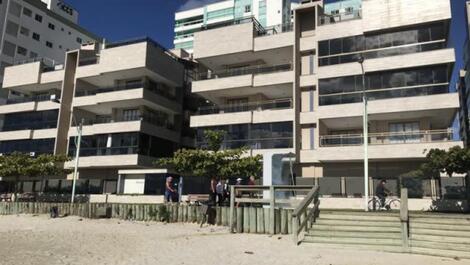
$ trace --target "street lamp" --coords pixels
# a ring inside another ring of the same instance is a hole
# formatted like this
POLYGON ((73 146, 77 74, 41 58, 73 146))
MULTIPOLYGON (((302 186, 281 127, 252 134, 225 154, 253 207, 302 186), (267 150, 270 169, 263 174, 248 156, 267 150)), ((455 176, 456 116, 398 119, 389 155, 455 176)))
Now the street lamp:
MULTIPOLYGON (((78 126, 79 127, 76 127, 77 131, 77 135, 75 138, 76 153, 75 154, 75 162, 74 169, 72 186, 71 203, 72 205, 74 202, 75 193, 76 189, 76 185, 78 174, 79 158, 81 142, 82 134, 82 129, 84 121, 83 117, 78 126)), ((52 95, 50 99, 53 102, 60 104, 60 100, 55 97, 55 95, 52 95)), ((76 120, 74 115, 72 111, 72 120, 76 125, 76 120)))
POLYGON ((368 123, 367 100, 365 80, 365 73, 363 64, 365 60, 361 54, 357 61, 361 65, 362 75, 362 81, 363 103, 363 135, 364 157, 364 193, 365 201, 364 203, 365 211, 368 211, 369 189, 369 176, 368 172, 369 168, 368 163, 368 123))

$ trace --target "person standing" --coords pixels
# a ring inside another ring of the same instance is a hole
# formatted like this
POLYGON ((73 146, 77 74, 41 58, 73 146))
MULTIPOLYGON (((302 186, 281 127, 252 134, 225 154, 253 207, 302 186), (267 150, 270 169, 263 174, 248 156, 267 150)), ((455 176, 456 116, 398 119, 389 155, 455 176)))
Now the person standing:
POLYGON ((225 181, 221 179, 217 184, 216 187, 217 199, 219 207, 220 206, 222 206, 222 204, 225 200, 225 191, 224 187, 225 187, 224 183, 225 181))
POLYGON ((215 205, 216 203, 216 199, 217 195, 216 191, 217 181, 215 177, 212 177, 210 183, 209 200, 209 201, 215 205))
POLYGON ((170 176, 166 178, 165 191, 165 201, 168 202, 172 202, 175 194, 175 190, 173 189, 172 184, 173 178, 170 176))

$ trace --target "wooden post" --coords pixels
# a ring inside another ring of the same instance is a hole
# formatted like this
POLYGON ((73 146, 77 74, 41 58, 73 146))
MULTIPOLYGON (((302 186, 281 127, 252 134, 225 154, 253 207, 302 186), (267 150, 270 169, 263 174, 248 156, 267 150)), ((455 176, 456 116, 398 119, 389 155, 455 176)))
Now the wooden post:
POLYGON ((236 217, 237 215, 236 223, 236 227, 237 233, 241 233, 245 232, 243 230, 243 207, 240 207, 236 209, 236 217))
POLYGON ((408 252, 409 250, 409 226, 408 228, 409 222, 408 201, 408 191, 406 188, 402 188, 401 191, 400 215, 401 224, 402 244, 404 251, 408 252))
POLYGON ((250 233, 250 214, 249 207, 243 207, 243 232, 246 233, 250 233))
POLYGON ((254 208, 256 209, 257 221, 257 233, 262 234, 266 233, 265 232, 265 229, 264 224, 265 226, 264 219, 264 209, 262 208, 254 208))
POLYGON ((274 186, 271 186, 270 189, 270 218, 269 216, 270 222, 269 222, 270 224, 269 231, 271 235, 274 235, 275 233, 275 193, 274 186))
POLYGON ((256 208, 252 207, 249 208, 250 216, 249 221, 250 233, 256 233, 257 231, 257 213, 256 208))
POLYGON ((232 185, 230 188, 230 204, 229 223, 229 231, 232 233, 234 233, 235 221, 235 187, 232 185))

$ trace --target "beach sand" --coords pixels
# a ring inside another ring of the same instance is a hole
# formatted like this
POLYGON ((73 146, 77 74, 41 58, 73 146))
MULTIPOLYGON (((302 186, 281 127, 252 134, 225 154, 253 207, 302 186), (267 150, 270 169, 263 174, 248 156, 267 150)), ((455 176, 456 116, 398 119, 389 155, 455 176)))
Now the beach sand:
POLYGON ((108 264, 112 265, 129 264, 175 265, 179 264, 192 265, 231 265, 240 264, 261 265, 265 264, 274 265, 314 265, 318 264, 333 265, 373 265, 392 264, 407 265, 468 264, 469 261, 416 255, 387 253, 344 249, 317 248, 307 244, 295 246, 290 236, 275 236, 244 234, 230 234, 225 227, 206 226, 202 228, 194 224, 169 224, 136 222, 116 220, 90 220, 73 217, 50 219, 46 216, 0 216, 0 264, 17 265, 23 264, 27 265, 84 264, 88 265, 101 264, 108 264))

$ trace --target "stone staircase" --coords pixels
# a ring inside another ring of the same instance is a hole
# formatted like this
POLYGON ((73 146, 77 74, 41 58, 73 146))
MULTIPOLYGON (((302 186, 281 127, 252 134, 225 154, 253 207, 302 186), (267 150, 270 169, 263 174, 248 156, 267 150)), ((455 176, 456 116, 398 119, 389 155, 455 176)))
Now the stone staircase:
POLYGON ((410 246, 413 253, 448 257, 452 258, 456 257, 470 259, 470 215, 435 214, 421 214, 410 214, 410 246))
POLYGON ((347 248, 394 252, 402 252, 456 258, 470 258, 470 215, 426 214, 410 214, 409 228, 408 247, 404 243, 401 225, 399 212, 375 212, 347 211, 321 210, 319 217, 306 234, 302 242, 324 247, 347 248))

